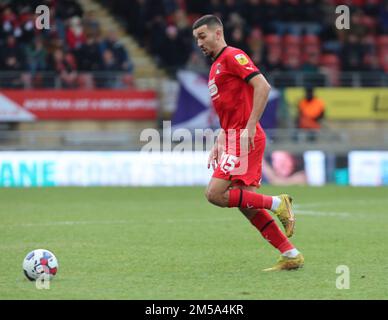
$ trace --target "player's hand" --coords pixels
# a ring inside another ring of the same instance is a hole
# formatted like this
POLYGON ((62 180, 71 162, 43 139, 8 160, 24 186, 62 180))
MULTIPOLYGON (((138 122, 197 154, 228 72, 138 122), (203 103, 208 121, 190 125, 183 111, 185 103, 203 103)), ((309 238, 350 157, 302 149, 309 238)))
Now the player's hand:
POLYGON ((248 150, 248 152, 255 149, 255 143, 254 143, 256 132, 256 125, 257 124, 253 123, 254 124, 248 123, 245 129, 242 134, 244 146, 243 144, 242 148, 243 146, 243 150, 248 150))
POLYGON ((223 143, 217 141, 210 152, 208 159, 208 169, 210 168, 210 164, 212 167, 214 171, 217 168, 220 158, 225 150, 225 147, 223 143))
POLYGON ((214 171, 218 164, 218 147, 217 142, 212 148, 209 155, 208 160, 207 166, 209 170, 211 164, 212 167, 214 171))

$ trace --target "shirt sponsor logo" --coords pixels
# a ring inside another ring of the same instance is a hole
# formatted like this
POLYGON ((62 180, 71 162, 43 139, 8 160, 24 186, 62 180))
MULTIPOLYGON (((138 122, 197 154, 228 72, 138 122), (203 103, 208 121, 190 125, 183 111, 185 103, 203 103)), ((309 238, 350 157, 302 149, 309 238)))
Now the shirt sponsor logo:
POLYGON ((216 74, 220 74, 221 70, 221 64, 217 64, 216 69, 216 74))
POLYGON ((216 84, 215 83, 215 79, 213 79, 209 81, 208 85, 210 96, 213 97, 218 94, 218 88, 216 84))
POLYGON ((240 65, 245 65, 249 63, 249 61, 245 55, 243 54, 238 54, 234 56, 237 61, 238 61, 240 65))

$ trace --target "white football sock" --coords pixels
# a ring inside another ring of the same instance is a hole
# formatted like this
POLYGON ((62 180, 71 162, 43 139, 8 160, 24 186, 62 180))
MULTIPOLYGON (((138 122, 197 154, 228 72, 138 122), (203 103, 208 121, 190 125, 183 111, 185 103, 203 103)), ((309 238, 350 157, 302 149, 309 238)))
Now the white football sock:
POLYGON ((281 199, 280 198, 276 196, 272 196, 272 202, 271 211, 273 211, 277 209, 278 209, 278 208, 281 203, 281 199))
POLYGON ((282 255, 283 256, 290 258, 295 258, 300 252, 295 248, 284 252, 282 255))

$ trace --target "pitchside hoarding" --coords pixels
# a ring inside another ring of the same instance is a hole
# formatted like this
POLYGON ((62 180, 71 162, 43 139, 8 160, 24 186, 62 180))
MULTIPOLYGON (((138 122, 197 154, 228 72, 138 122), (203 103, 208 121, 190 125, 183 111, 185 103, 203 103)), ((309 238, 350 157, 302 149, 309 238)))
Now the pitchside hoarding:
POLYGON ((16 122, 42 120, 69 120, 67 119, 82 120, 90 119, 97 120, 102 119, 106 120, 125 119, 156 119, 158 106, 158 100, 155 91, 127 90, 73 90, 69 91, 63 90, 0 90, 0 121, 16 122))
MULTIPOLYGON (((212 170, 207 169, 208 152, 130 152, 64 151, 7 151, 0 153, 0 187, 31 187, 72 186, 191 186, 198 185, 205 186, 211 178, 212 170)), ((296 173, 292 169, 289 176, 285 171, 278 172, 277 165, 290 159, 279 154, 274 163, 269 163, 277 176, 277 180, 265 181, 274 184, 305 184, 320 185, 325 183, 324 155, 319 151, 306 152, 302 158, 304 162, 296 173), (290 180, 295 174, 305 177, 301 180, 290 180)))
POLYGON ((354 151, 349 153, 348 164, 349 162, 349 181, 351 185, 356 186, 377 186, 388 185, 388 151, 354 151))
MULTIPOLYGON (((357 91, 352 88, 316 88, 314 91, 315 96, 323 100, 325 104, 325 118, 332 120, 388 120, 388 88, 357 88, 357 91)), ((292 116, 296 116, 298 103, 305 97, 305 90, 302 88, 287 88, 285 91, 285 98, 289 105, 292 116)))

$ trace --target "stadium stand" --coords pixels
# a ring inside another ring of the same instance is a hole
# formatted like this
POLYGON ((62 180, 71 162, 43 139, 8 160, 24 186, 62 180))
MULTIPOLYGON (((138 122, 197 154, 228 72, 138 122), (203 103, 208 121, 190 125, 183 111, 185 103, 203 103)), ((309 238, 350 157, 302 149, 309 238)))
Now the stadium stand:
POLYGON ((134 66, 128 51, 123 45, 119 39, 117 31, 109 30, 107 25, 102 25, 92 9, 85 13, 80 3, 74 0, 54 1, 30 1, 17 0, 0 3, 1 20, 0 41, 0 69, 7 72, 1 72, 1 87, 6 88, 86 88, 128 88, 133 86, 133 76, 134 66), (51 16, 50 23, 50 29, 41 31, 35 28, 35 6, 45 4, 49 7, 51 16), (98 75, 105 70, 115 77, 114 80, 108 77, 103 79, 98 75))
MULTIPOLYGON (((122 126, 115 122, 99 123, 83 121, 65 126, 60 123, 41 122, 0 123, 0 129, 39 130, 34 137, 43 136, 48 131, 58 130, 58 143, 75 139, 70 145, 82 145, 82 141, 94 139, 82 134, 75 138, 76 134, 64 137, 60 132, 81 127, 86 130, 115 130, 119 127, 121 132, 133 129, 138 133, 143 127, 160 127, 161 120, 172 118, 171 110, 164 112, 165 100, 173 100, 171 92, 163 88, 177 86, 176 75, 178 70, 187 69, 207 74, 210 61, 203 57, 193 42, 191 25, 201 14, 214 13, 223 19, 228 43, 246 51, 260 68, 274 88, 283 89, 294 87, 386 87, 388 83, 388 0, 374 0, 321 1, 313 0, 165 0, 161 1, 143 0, 41 0, 37 1, 15 0, 0 2, 0 89, 97 89, 152 89, 157 92, 161 107, 156 120, 139 124, 135 121, 123 121, 122 126), (39 31, 34 28, 34 7, 44 3, 50 7, 50 29, 39 31), (337 30, 335 26, 335 6, 341 4, 349 5, 351 12, 351 30, 337 30)), ((353 134, 341 132, 349 123, 329 122, 330 132, 322 131, 319 141, 326 143, 337 137, 348 135, 344 138, 347 142, 353 134)), ((280 110, 288 120, 278 122, 281 128, 292 128, 293 119, 289 111, 280 110)), ((287 144, 287 137, 292 136, 288 131, 277 130, 272 136, 287 144)), ((366 127, 374 135, 375 124, 372 120, 366 127)), ((117 137, 121 141, 133 141, 124 137, 117 137)), ((134 150, 139 146, 130 145, 134 150)))
MULTIPOLYGON (((220 1, 182 0, 152 1, 148 0, 99 0, 100 4, 107 8, 135 39, 143 52, 135 58, 138 62, 149 53, 159 67, 165 69, 172 78, 178 69, 188 66, 198 66, 197 70, 204 71, 208 63, 200 54, 193 44, 191 33, 191 23, 203 13, 214 12, 224 20, 226 35, 230 45, 239 47, 246 51, 277 86, 293 86, 300 85, 299 77, 306 83, 314 81, 316 85, 359 85, 355 80, 361 78, 361 85, 370 86, 385 84, 388 68, 387 56, 388 40, 388 1, 368 0, 357 1, 275 0, 220 1), (334 6, 341 3, 350 5, 352 27, 349 31, 337 30, 332 22, 334 6), (287 73, 272 78, 272 71, 287 73), (354 72, 363 73, 357 76, 354 72)), ((3 73, 0 79, 3 87, 19 88, 60 86, 66 88, 133 87, 134 64, 127 46, 122 45, 123 34, 109 32, 106 24, 96 17, 99 11, 89 10, 85 12, 80 3, 75 0, 53 1, 32 1, 16 0, 3 2, 0 6, 1 16, 0 44, 1 70, 9 72, 6 78, 3 73), (33 18, 35 5, 46 3, 51 8, 52 26, 48 32, 35 32, 33 18), (100 79, 103 71, 124 74, 118 81, 100 79)), ((153 61, 140 64, 141 68, 153 61)), ((86 0, 86 5, 95 3, 86 0)))
MULTIPOLYGON (((172 75, 180 68, 186 65, 198 65, 198 60, 203 59, 190 41, 190 26, 195 19, 206 13, 216 13, 224 20, 226 35, 230 45, 240 47, 253 57, 264 72, 279 71, 305 72, 307 77, 304 82, 308 83, 311 79, 315 80, 317 85, 349 85, 356 84, 354 71, 361 72, 362 84, 368 86, 380 85, 387 70, 386 51, 388 1, 368 0, 357 1, 275 0, 224 1, 216 0, 208 1, 188 0, 152 1, 124 0, 102 1, 126 25, 127 29, 154 57, 160 66, 169 70, 172 75), (350 6, 352 27, 349 31, 337 30, 334 25, 333 19, 334 5, 345 4, 350 6)), ((275 85, 301 85, 297 80, 298 75, 289 75, 279 83, 274 79, 275 85)))

